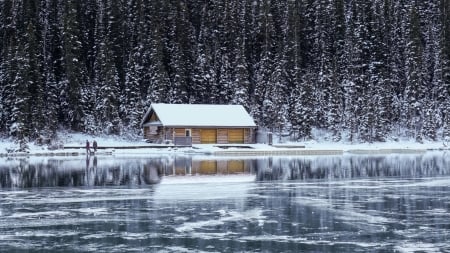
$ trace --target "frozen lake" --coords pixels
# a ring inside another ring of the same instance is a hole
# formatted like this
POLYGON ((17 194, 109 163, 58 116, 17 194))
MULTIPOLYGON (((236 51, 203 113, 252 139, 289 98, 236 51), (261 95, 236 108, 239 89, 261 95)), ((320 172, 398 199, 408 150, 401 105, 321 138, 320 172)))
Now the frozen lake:
POLYGON ((14 158, 0 158, 0 252, 306 252, 450 252, 450 153, 436 152, 416 155, 276 157, 254 158, 224 158, 187 156, 123 157, 102 156, 85 159, 81 157, 48 158, 36 157, 24 159, 14 158))

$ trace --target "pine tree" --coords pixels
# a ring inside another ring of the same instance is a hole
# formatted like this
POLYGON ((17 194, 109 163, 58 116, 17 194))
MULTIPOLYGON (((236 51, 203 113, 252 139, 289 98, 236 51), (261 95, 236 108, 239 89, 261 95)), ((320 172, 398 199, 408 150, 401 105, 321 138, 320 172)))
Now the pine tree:
POLYGON ((270 0, 264 0, 261 6, 259 6, 259 13, 255 13, 257 16, 257 21, 254 21, 258 24, 257 29, 259 38, 258 39, 261 43, 261 49, 257 64, 255 66, 255 72, 254 99, 252 102, 253 106, 251 114, 255 117, 258 124, 264 127, 272 127, 271 123, 273 123, 269 118, 265 110, 267 109, 271 110, 272 102, 267 99, 270 94, 269 89, 271 85, 270 81, 269 81, 272 74, 275 60, 275 41, 274 34, 275 30, 273 20, 270 11, 270 0))
POLYGON ((86 82, 86 71, 80 56, 82 55, 81 40, 81 33, 78 21, 78 16, 79 2, 74 0, 68 0, 63 4, 64 8, 62 40, 63 46, 62 44, 63 71, 60 82, 62 93, 61 108, 63 109, 64 121, 71 129, 81 131, 84 127, 83 125, 84 117, 83 107, 79 104, 83 104, 82 97, 82 87, 86 82))
POLYGON ((440 87, 438 92, 439 96, 439 100, 441 105, 441 110, 443 114, 443 122, 444 126, 443 137, 448 141, 450 141, 450 112, 449 108, 450 104, 450 0, 440 0, 439 10, 441 27, 440 32, 439 57, 440 73, 434 76, 441 76, 441 82, 439 86, 440 87))
POLYGON ((14 53, 13 50, 14 46, 13 45, 14 41, 17 41, 14 38, 14 22, 12 13, 13 9, 11 1, 1 1, 0 4, 0 133, 4 133, 7 132, 9 116, 12 108, 11 107, 10 99, 12 98, 12 94, 11 96, 12 89, 8 87, 11 85, 12 75, 11 67, 14 53))
POLYGON ((338 141, 342 138, 341 134, 342 130, 343 112, 344 108, 342 86, 346 76, 345 66, 347 65, 344 58, 345 48, 345 33, 346 23, 345 25, 344 1, 340 0, 335 1, 333 6, 330 6, 331 25, 333 28, 330 32, 332 35, 332 39, 330 47, 330 56, 331 58, 329 63, 331 72, 330 81, 328 88, 328 124, 333 136, 333 141, 338 141))
POLYGON ((14 59, 13 68, 17 71, 15 74, 11 84, 8 88, 12 90, 12 96, 8 102, 10 102, 12 106, 8 121, 9 129, 9 134, 17 139, 19 143, 19 151, 26 151, 28 147, 27 143, 28 143, 30 136, 30 120, 31 110, 30 106, 31 104, 30 83, 31 82, 29 72, 31 69, 29 62, 29 55, 27 54, 26 43, 24 43, 19 40, 18 47, 14 59))
POLYGON ((284 64, 284 62, 278 58, 275 62, 276 62, 275 67, 272 74, 269 78, 269 83, 271 84, 266 91, 265 98, 263 102, 263 121, 267 126, 271 126, 271 128, 275 129, 281 133, 286 127, 288 120, 288 94, 286 88, 286 79, 282 67, 284 64))
POLYGON ((12 132, 22 140, 54 135, 59 126, 95 134, 109 127, 109 132, 120 133, 124 125, 139 132, 140 118, 151 102, 193 103, 232 103, 245 104, 260 126, 271 128, 290 127, 302 137, 311 138, 313 128, 322 128, 332 133, 332 139, 338 141, 342 138, 352 141, 384 141, 391 135, 438 139, 450 135, 449 111, 450 97, 450 0, 429 1, 357 0, 314 1, 308 0, 283 2, 270 0, 244 1, 133 1, 106 0, 66 1, 52 0, 26 1, 0 1, 0 134, 12 132))
POLYGON ((120 134, 122 129, 122 122, 119 116, 119 104, 120 94, 119 77, 114 60, 112 46, 110 40, 111 26, 115 23, 110 21, 110 17, 108 14, 113 5, 109 2, 106 2, 106 4, 99 7, 97 30, 97 37, 99 40, 97 43, 98 49, 94 66, 96 70, 96 76, 95 81, 98 88, 95 101, 95 118, 99 127, 98 131, 102 131, 108 134, 120 134))
POLYGON ((59 120, 59 114, 60 110, 59 106, 60 102, 59 98, 60 88, 57 79, 60 75, 61 62, 61 41, 58 10, 58 4, 56 0, 41 1, 40 11, 41 23, 41 34, 40 39, 42 46, 42 54, 41 63, 42 66, 43 90, 44 97, 43 102, 43 111, 41 117, 45 119, 45 123, 42 130, 43 135, 53 140, 56 136, 56 132, 60 123, 59 120))
POLYGON ((245 2, 238 1, 230 3, 230 16, 228 26, 228 33, 227 40, 228 50, 231 56, 231 64, 229 86, 229 103, 242 105, 246 108, 250 108, 249 97, 250 75, 248 69, 248 64, 246 58, 246 45, 247 43, 245 31, 245 17, 246 13, 245 2))
POLYGON ((24 1, 25 21, 26 28, 25 35, 23 40, 25 48, 24 49, 28 68, 26 74, 26 82, 28 82, 28 87, 30 95, 29 105, 30 109, 29 131, 29 135, 31 139, 40 138, 45 127, 48 123, 47 119, 44 117, 45 113, 45 108, 44 79, 42 74, 43 70, 42 61, 43 63, 42 46, 40 42, 40 32, 38 29, 39 23, 39 7, 35 1, 24 1))
POLYGON ((292 127, 295 132, 297 132, 296 137, 299 139, 304 139, 308 140, 312 138, 312 128, 314 125, 314 116, 312 96, 312 89, 311 84, 312 74, 306 73, 302 77, 292 91, 290 97, 290 112, 289 116, 292 127))
POLYGON ((406 62, 407 70, 407 84, 405 91, 406 108, 409 121, 408 128, 413 131, 414 136, 417 141, 421 141, 422 137, 420 134, 423 117, 422 112, 422 106, 424 95, 424 82, 421 70, 423 66, 422 57, 423 51, 422 36, 420 22, 420 18, 418 13, 417 6, 413 5, 411 8, 409 17, 408 38, 408 45, 406 62))
POLYGON ((178 1, 171 5, 168 20, 170 20, 170 29, 168 37, 169 40, 168 45, 168 54, 170 55, 168 73, 170 80, 170 84, 165 87, 164 91, 167 96, 167 102, 174 103, 184 103, 188 102, 192 89, 190 85, 192 76, 190 72, 194 60, 191 49, 193 44, 193 30, 191 24, 188 19, 188 10, 185 1, 178 1))
POLYGON ((202 7, 200 24, 198 37, 195 50, 195 61, 192 79, 192 84, 193 96, 190 100, 190 102, 197 103, 209 103, 211 98, 208 96, 212 93, 211 90, 216 79, 216 73, 213 68, 214 64, 214 45, 216 41, 213 36, 212 28, 210 27, 213 22, 213 19, 214 12, 206 2, 202 7))

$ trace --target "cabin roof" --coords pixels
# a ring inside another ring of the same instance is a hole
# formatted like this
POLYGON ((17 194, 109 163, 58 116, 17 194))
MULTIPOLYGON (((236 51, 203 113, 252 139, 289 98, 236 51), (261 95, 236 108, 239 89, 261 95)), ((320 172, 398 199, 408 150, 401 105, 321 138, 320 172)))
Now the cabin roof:
POLYGON ((157 122, 148 122, 152 112, 155 112, 158 117, 160 125, 171 127, 183 126, 188 127, 249 127, 253 128, 257 126, 251 117, 242 105, 220 105, 198 104, 167 104, 157 103, 151 105, 143 119, 142 125, 146 125, 157 122))

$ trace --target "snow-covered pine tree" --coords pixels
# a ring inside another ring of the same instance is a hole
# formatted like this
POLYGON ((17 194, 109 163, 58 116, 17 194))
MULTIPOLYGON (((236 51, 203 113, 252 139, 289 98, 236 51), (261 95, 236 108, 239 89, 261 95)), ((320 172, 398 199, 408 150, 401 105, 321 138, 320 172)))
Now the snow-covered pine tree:
POLYGON ((269 78, 269 83, 271 84, 266 91, 265 97, 263 103, 263 112, 264 110, 263 121, 269 126, 281 134, 282 130, 283 130, 287 127, 288 119, 288 101, 289 95, 286 89, 287 85, 286 76, 283 70, 284 61, 278 57, 283 57, 279 55, 275 61, 275 65, 272 74, 269 78))
POLYGON ((209 103, 210 101, 211 88, 215 82, 216 78, 216 73, 213 68, 214 64, 214 56, 216 39, 214 37, 214 33, 211 27, 214 23, 213 21, 215 12, 210 3, 204 3, 201 8, 200 13, 200 20, 197 42, 195 46, 195 59, 192 81, 192 95, 190 99, 190 103, 209 103))
POLYGON ((272 128, 272 123, 275 122, 271 120, 265 110, 269 109, 273 106, 271 101, 266 99, 271 96, 276 94, 270 94, 269 90, 272 85, 270 81, 274 68, 275 58, 275 46, 276 42, 274 37, 275 29, 273 21, 273 17, 270 11, 270 0, 263 0, 255 11, 255 25, 257 40, 252 43, 259 43, 253 46, 259 46, 260 50, 257 60, 257 64, 253 67, 255 68, 254 75, 255 82, 254 87, 253 108, 251 109, 251 113, 260 126, 272 128))
POLYGON ((440 0, 440 22, 441 26, 440 41, 441 41, 440 45, 442 52, 442 62, 443 82, 447 87, 447 91, 450 98, 450 0, 440 0))
POLYGON ((125 78, 122 92, 120 98, 119 113, 125 127, 131 131, 129 132, 134 132, 138 129, 140 129, 141 118, 144 110, 143 99, 145 93, 141 92, 141 84, 143 80, 144 73, 144 54, 145 34, 138 31, 146 30, 146 11, 145 6, 142 1, 134 1, 127 6, 129 14, 133 13, 135 15, 127 15, 126 20, 126 27, 131 36, 128 39, 128 43, 130 48, 128 56, 127 65, 125 71, 125 78))
POLYGON ((299 140, 308 140, 312 138, 312 128, 314 125, 314 115, 312 95, 312 88, 311 84, 312 74, 307 73, 303 75, 302 74, 302 78, 298 80, 296 87, 293 88, 290 95, 290 100, 289 117, 292 127, 295 132, 295 137, 299 140))
POLYGON ((97 42, 98 49, 95 62, 96 76, 95 80, 98 87, 95 106, 95 118, 98 123, 99 131, 109 134, 120 134, 122 129, 122 122, 119 116, 119 100, 120 96, 119 77, 114 60, 112 47, 110 44, 111 28, 114 24, 114 22, 110 20, 110 16, 108 14, 112 5, 108 2, 104 5, 100 5, 98 15, 97 38, 101 39, 97 42))
POLYGON ((61 92, 62 99, 61 102, 61 109, 64 116, 64 123, 68 125, 72 130, 83 131, 84 116, 83 107, 79 105, 82 104, 82 85, 87 82, 86 68, 81 58, 82 52, 81 33, 78 18, 79 2, 75 0, 69 0, 62 3, 63 7, 63 20, 62 43, 62 56, 63 72, 60 78, 61 92))
POLYGON ((374 141, 384 141, 389 131, 390 120, 388 112, 389 110, 391 98, 390 97, 390 84, 386 76, 387 74, 385 57, 389 53, 386 48, 385 44, 384 35, 385 30, 383 11, 382 6, 380 1, 376 1, 372 4, 368 4, 366 7, 366 14, 367 16, 365 22, 368 34, 366 35, 367 43, 367 63, 368 61, 367 77, 368 89, 365 91, 367 96, 366 100, 369 105, 366 112, 369 122, 365 129, 370 129, 365 134, 367 139, 371 142, 374 141))
POLYGON ((147 107, 151 102, 168 102, 170 98, 166 96, 165 92, 164 92, 171 83, 167 69, 166 64, 164 64, 164 42, 161 36, 161 31, 156 28, 152 34, 151 32, 150 42, 147 44, 151 45, 150 52, 148 60, 149 68, 149 73, 146 73, 144 81, 144 84, 148 84, 146 94, 147 94, 146 103, 147 107))
POLYGON ((442 80, 441 89, 439 93, 440 97, 446 99, 440 103, 443 116, 444 125, 443 138, 447 140, 448 144, 450 141, 450 76, 450 0, 440 0, 439 9, 441 29, 440 30, 440 59, 442 80))
POLYGON ((408 123, 408 128, 411 132, 412 136, 418 141, 422 141, 421 130, 423 122, 423 113, 422 109, 424 105, 424 82, 422 69, 423 67, 423 62, 422 58, 424 49, 422 41, 423 41, 423 37, 421 29, 420 18, 418 11, 418 7, 414 2, 410 8, 408 23, 407 51, 406 64, 407 75, 406 78, 405 98, 408 123))
POLYGON ((47 120, 42 132, 44 136, 53 140, 56 136, 56 131, 60 123, 59 120, 59 115, 60 109, 59 107, 60 99, 59 95, 60 89, 57 82, 57 77, 61 76, 59 71, 61 64, 61 44, 60 27, 59 22, 61 17, 58 12, 58 5, 56 0, 47 0, 41 2, 40 15, 42 27, 41 31, 42 49, 42 55, 43 87, 45 99, 44 100, 44 109, 41 116, 47 120))
POLYGON ((20 151, 26 151, 28 148, 28 142, 30 137, 31 113, 31 107, 30 109, 32 95, 30 93, 30 84, 32 81, 29 74, 31 67, 29 61, 29 56, 27 52, 27 43, 22 41, 24 36, 20 36, 18 40, 18 45, 16 53, 15 52, 14 62, 10 71, 16 71, 10 86, 8 87, 11 91, 12 96, 8 100, 7 102, 11 103, 12 109, 8 120, 9 134, 17 139, 20 151))
POLYGON ((1 1, 0 4, 0 135, 8 132, 8 123, 7 125, 12 108, 11 100, 14 96, 10 93, 14 92, 10 87, 12 83, 12 73, 13 75, 12 67, 15 51, 14 45, 17 41, 15 37, 15 31, 14 27, 16 22, 13 17, 18 15, 13 15, 13 3, 10 1, 1 1))
POLYGON ((249 98, 249 93, 250 79, 246 57, 246 48, 245 17, 246 13, 245 2, 241 1, 236 1, 231 3, 230 18, 228 40, 230 55, 232 55, 231 64, 231 77, 229 91, 231 92, 230 97, 230 103, 243 105, 246 109, 250 107, 249 98))
POLYGON ((189 101, 190 93, 192 92, 191 81, 191 71, 194 60, 192 47, 195 43, 192 25, 189 21, 189 12, 185 1, 177 1, 173 3, 169 3, 168 18, 169 21, 168 48, 169 63, 168 74, 171 83, 167 83, 164 92, 167 97, 165 100, 170 103, 185 103, 189 101))
POLYGON ((342 86, 346 73, 345 66, 347 65, 344 58, 345 40, 345 5, 343 0, 336 0, 330 8, 331 24, 332 28, 330 32, 332 39, 330 47, 331 62, 329 63, 331 66, 331 74, 330 83, 328 87, 328 111, 329 109, 328 120, 329 128, 332 132, 333 137, 333 141, 338 141, 342 138, 341 133, 343 129, 342 127, 343 115, 343 106, 344 108, 342 86))
POLYGON ((212 50, 214 62, 213 69, 215 77, 209 91, 210 93, 210 103, 217 104, 227 104, 230 99, 231 72, 232 70, 231 62, 233 58, 231 54, 229 43, 232 43, 229 39, 229 35, 231 27, 230 22, 231 17, 228 3, 224 1, 215 1, 212 6, 214 10, 213 23, 212 29, 213 33, 212 50))

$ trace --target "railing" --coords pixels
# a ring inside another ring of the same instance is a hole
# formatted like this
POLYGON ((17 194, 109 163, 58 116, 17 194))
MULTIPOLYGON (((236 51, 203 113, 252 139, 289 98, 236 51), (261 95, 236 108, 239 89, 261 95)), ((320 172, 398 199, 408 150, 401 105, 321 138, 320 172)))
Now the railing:
POLYGON ((192 137, 175 137, 174 140, 174 145, 187 146, 191 146, 192 144, 192 137))

